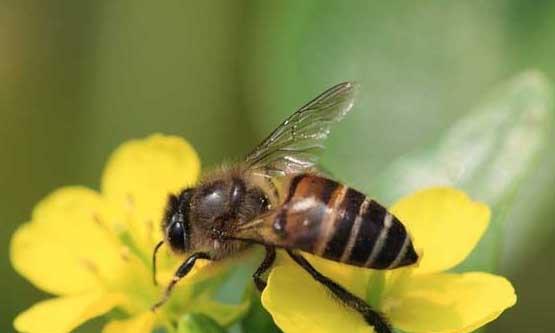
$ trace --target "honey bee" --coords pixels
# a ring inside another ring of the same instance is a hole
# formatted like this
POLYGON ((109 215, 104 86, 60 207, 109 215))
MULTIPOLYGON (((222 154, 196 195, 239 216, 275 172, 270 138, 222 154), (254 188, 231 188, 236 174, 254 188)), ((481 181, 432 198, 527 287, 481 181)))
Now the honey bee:
POLYGON ((299 109, 288 118, 238 164, 205 176, 196 187, 184 189, 178 196, 170 195, 162 225, 164 239, 157 244, 153 253, 154 277, 156 252, 166 242, 176 255, 189 254, 167 287, 163 297, 152 309, 159 307, 168 299, 175 284, 191 270, 198 259, 218 261, 258 244, 266 248, 265 258, 253 275, 254 284, 261 292, 267 285, 262 276, 272 265, 276 256, 276 249, 282 249, 313 278, 322 284, 343 303, 360 313, 368 324, 379 333, 390 333, 391 329, 383 316, 371 308, 367 303, 315 269, 302 255, 301 251, 345 264, 375 269, 393 269, 415 263, 418 258, 409 235, 401 222, 384 207, 357 190, 330 179, 317 169, 318 154, 332 127, 343 119, 353 106, 357 84, 346 82, 332 87, 299 109))

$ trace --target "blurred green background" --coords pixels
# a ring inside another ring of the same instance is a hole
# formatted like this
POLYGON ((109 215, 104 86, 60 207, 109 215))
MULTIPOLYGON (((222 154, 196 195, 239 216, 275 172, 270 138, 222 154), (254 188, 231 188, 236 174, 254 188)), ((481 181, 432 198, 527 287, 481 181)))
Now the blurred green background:
MULTIPOLYGON (((17 226, 28 219, 34 203, 54 189, 67 184, 82 184, 96 188, 107 156, 122 141, 156 132, 183 135, 196 147, 206 167, 241 156, 293 110, 334 83, 355 79, 362 85, 355 111, 333 133, 323 161, 336 177, 372 194, 372 181, 396 159, 421 148, 436 145, 453 122, 467 114, 494 87, 529 68, 539 69, 551 80, 555 79, 555 2, 503 0, 477 1, 244 1, 56 1, 0 0, 0 185, 3 193, 0 202, 0 276, 0 332, 10 332, 14 315, 45 296, 11 270, 8 257, 9 238, 17 226)), ((527 173, 510 207, 498 272, 507 275, 515 285, 519 298, 518 304, 490 326, 488 332, 549 332, 555 325, 554 257, 555 249, 555 147, 552 125, 544 142, 546 148, 527 173)))

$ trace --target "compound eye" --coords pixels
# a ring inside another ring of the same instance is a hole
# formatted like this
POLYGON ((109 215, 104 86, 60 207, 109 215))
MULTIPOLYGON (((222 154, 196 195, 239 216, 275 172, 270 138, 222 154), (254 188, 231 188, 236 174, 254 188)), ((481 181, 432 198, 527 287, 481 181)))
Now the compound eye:
POLYGON ((168 230, 168 240, 172 249, 180 251, 184 251, 186 246, 185 241, 185 231, 184 226, 181 222, 178 222, 171 224, 168 230))

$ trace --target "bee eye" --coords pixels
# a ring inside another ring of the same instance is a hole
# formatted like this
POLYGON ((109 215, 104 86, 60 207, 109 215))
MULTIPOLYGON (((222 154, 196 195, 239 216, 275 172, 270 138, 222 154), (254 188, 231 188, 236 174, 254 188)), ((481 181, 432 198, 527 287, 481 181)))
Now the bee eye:
POLYGON ((180 251, 185 251, 186 246, 185 231, 184 224, 177 222, 170 225, 168 229, 167 237, 169 242, 172 249, 180 251))

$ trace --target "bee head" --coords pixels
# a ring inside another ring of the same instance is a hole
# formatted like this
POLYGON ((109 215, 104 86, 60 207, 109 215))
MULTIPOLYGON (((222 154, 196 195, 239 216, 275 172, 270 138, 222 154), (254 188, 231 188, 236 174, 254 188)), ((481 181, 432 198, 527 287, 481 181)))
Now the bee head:
POLYGON ((177 253, 183 253, 188 251, 190 247, 190 234, 189 211, 191 198, 193 193, 193 189, 186 189, 178 196, 170 195, 167 206, 162 226, 165 240, 170 246, 173 251, 177 253))

